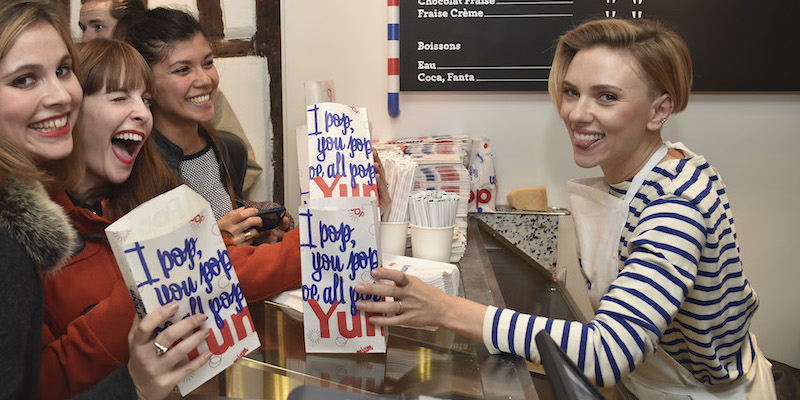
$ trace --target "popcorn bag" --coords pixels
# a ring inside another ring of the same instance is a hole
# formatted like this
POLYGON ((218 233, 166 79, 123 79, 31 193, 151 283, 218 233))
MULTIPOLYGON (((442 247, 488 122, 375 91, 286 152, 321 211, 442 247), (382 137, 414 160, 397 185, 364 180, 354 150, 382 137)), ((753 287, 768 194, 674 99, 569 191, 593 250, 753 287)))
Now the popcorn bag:
POLYGON ((497 187, 490 139, 483 137, 473 138, 470 154, 469 172, 470 176, 470 186, 469 209, 473 212, 494 212, 495 210, 497 187))
POLYGON ((156 334, 171 324, 198 313, 204 314, 209 318, 200 329, 211 329, 210 337, 188 356, 192 359, 210 349, 212 356, 208 363, 178 384, 181 394, 185 395, 228 367, 243 356, 259 347, 260 343, 241 288, 209 203, 201 196, 186 186, 182 185, 139 206, 107 228, 106 234, 140 317, 146 315, 148 311, 177 300, 180 305, 176 314, 162 326, 156 329, 156 334))
POLYGON ((301 175, 306 182, 301 182, 301 187, 307 189, 307 198, 352 197, 362 197, 377 196, 377 191, 372 144, 370 137, 369 123, 366 109, 337 103, 320 103, 307 107, 306 116, 307 136, 304 140, 298 137, 298 147, 306 146, 305 152, 298 151, 301 167, 306 169, 307 173, 301 175))
POLYGON ((369 353, 386 351, 386 331, 368 322, 369 314, 357 310, 356 302, 360 300, 373 301, 385 301, 382 297, 374 298, 356 293, 353 287, 359 282, 374 282, 370 271, 381 266, 378 231, 379 224, 378 209, 375 198, 365 197, 345 197, 339 198, 310 199, 307 205, 300 208, 299 217, 300 222, 303 308, 305 337, 305 349, 307 353, 369 353))

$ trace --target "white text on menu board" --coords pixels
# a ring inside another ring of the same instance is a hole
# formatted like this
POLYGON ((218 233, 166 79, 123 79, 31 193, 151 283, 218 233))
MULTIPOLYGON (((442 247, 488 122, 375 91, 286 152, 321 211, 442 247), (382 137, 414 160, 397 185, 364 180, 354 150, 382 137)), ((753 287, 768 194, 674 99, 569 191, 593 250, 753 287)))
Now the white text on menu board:
MULTIPOLYGON (((485 14, 483 10, 476 10, 465 8, 452 8, 448 10, 430 9, 417 9, 417 19, 444 18, 483 18, 485 14)), ((419 6, 480 6, 495 5, 497 0, 417 0, 419 6)))

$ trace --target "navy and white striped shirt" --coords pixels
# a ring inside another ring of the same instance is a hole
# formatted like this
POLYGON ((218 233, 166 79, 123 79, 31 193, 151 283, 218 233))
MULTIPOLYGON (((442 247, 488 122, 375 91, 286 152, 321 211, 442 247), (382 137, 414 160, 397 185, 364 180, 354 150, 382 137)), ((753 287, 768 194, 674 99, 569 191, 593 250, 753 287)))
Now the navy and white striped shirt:
MULTIPOLYGON (((542 329, 548 331, 587 376, 599 386, 612 386, 655 350, 656 344, 693 374, 698 381, 708 385, 728 383, 745 374, 753 363, 755 351, 749 337, 749 325, 758 303, 756 294, 743 274, 735 228, 725 186, 716 172, 701 155, 686 159, 664 161, 650 173, 632 202, 620 243, 621 270, 602 299, 593 319, 586 324, 526 315, 490 306, 484 318, 483 337, 487 348, 518 354, 536 362, 540 360, 533 338, 542 329)), ((610 185, 610 192, 623 198, 631 182, 610 185)))

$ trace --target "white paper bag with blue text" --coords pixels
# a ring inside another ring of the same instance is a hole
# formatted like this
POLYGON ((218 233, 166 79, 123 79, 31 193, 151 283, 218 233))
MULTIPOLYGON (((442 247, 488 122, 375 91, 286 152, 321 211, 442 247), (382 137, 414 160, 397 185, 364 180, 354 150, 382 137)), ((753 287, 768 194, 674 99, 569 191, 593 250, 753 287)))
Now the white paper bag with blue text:
POLYGON ((298 147, 306 145, 308 151, 298 151, 299 165, 307 169, 308 173, 301 173, 301 188, 308 193, 301 193, 301 198, 360 197, 377 197, 377 190, 373 152, 368 118, 366 109, 337 103, 318 103, 307 107, 306 118, 307 139, 305 143, 298 136, 298 147))
MULTIPOLYGON (((381 353, 386 351, 386 330, 367 322, 369 315, 356 309, 355 303, 362 298, 353 288, 359 282, 374 282, 370 271, 381 266, 378 232, 378 211, 376 198, 354 197, 310 199, 308 203, 300 208, 299 217, 301 248, 302 283, 305 347, 307 353, 381 353)), ((385 301, 382 297, 378 298, 366 297, 365 301, 385 301)))
POLYGON ((180 305, 178 312, 163 326, 157 329, 156 333, 167 326, 193 314, 202 313, 209 317, 201 329, 210 329, 211 335, 188 357, 195 358, 210 349, 213 357, 205 365, 178 384, 181 394, 186 395, 248 353, 258 348, 260 343, 238 280, 209 203, 201 196, 186 186, 182 185, 139 206, 107 228, 106 233, 139 315, 143 316, 150 310, 177 300, 180 305))

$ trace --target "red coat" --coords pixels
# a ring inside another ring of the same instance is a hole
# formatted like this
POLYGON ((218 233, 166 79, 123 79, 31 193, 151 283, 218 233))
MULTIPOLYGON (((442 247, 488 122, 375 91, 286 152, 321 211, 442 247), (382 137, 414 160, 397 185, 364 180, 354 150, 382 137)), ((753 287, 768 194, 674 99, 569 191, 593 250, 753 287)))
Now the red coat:
MULTIPOLYGON (((104 229, 111 223, 106 219, 96 215, 87 209, 75 206, 64 191, 53 196, 53 200, 64 208, 72 223, 84 237, 85 247, 67 263, 58 275, 42 282, 46 306, 42 338, 42 356, 39 399, 67 398, 91 386, 128 361, 129 354, 127 336, 135 314, 132 300, 122 279, 113 253, 105 239, 104 229)), ((285 234, 282 242, 274 245, 248 246, 237 246, 226 240, 227 249, 248 303, 260 301, 293 287, 299 286, 301 281, 300 266, 299 233, 296 229, 285 234)))

